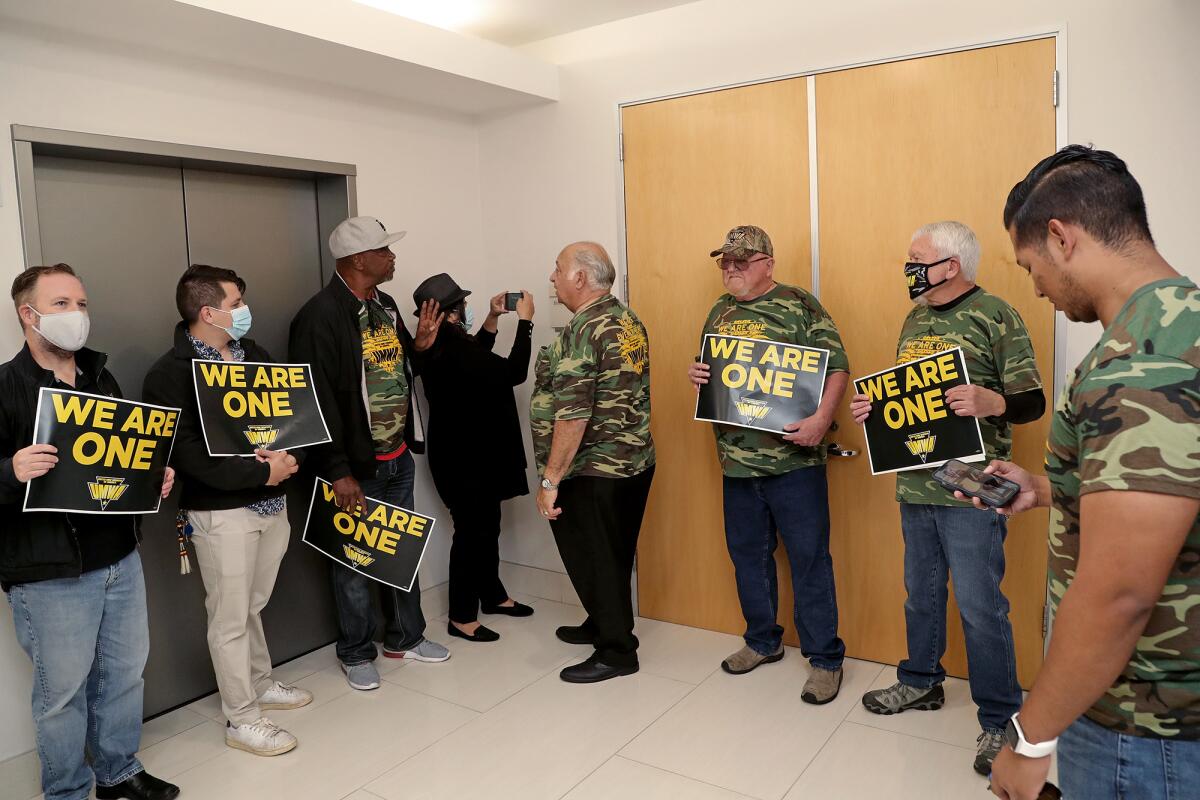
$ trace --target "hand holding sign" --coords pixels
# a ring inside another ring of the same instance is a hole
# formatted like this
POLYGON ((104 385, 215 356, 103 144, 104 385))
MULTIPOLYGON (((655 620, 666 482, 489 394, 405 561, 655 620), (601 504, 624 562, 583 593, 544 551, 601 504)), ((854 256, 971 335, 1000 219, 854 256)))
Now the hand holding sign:
POLYGON ((173 488, 175 480, 175 470, 171 467, 167 466, 164 471, 164 478, 160 494, 161 499, 166 499, 173 488))
POLYGON ((343 510, 350 511, 360 508, 365 504, 365 496, 358 481, 352 476, 346 476, 335 481, 331 484, 335 497, 335 504, 343 510))
POLYGON ((829 428, 831 421, 818 413, 804 419, 785 425, 783 429, 787 432, 783 437, 784 440, 800 446, 816 446, 821 442, 829 428))
POLYGON ((44 475, 57 464, 57 448, 52 445, 44 444, 35 444, 17 451, 12 458, 12 462, 14 474, 17 480, 24 483, 44 475))
POLYGON ((945 394, 948 405, 957 416, 968 416, 978 418, 999 416, 1005 412, 1005 402, 1003 396, 998 393, 975 384, 965 384, 948 389, 945 394))
POLYGON ((851 398, 850 409, 853 420, 858 424, 863 424, 870 414, 872 406, 871 401, 869 396, 865 394, 856 394, 851 398))
POLYGON ((709 382, 710 368, 708 364, 698 361, 689 365, 688 375, 690 380, 696 388, 698 393, 701 387, 709 382))
POLYGON ((298 464, 295 458, 284 450, 274 451, 260 449, 255 451, 256 459, 261 463, 267 463, 270 468, 270 474, 266 486, 277 486, 298 471, 298 464))

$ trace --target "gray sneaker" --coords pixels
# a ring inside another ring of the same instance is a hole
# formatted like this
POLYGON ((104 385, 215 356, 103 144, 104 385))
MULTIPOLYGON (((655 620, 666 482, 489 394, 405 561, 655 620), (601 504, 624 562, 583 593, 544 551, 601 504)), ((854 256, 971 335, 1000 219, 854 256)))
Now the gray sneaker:
POLYGON ((977 753, 974 763, 974 770, 979 774, 985 776, 990 775, 993 762, 1006 742, 1005 731, 995 729, 983 731, 977 739, 977 753))
POLYGON ((378 671, 372 662, 365 662, 353 665, 348 665, 338 662, 346 676, 350 686, 356 690, 365 691, 377 689, 380 685, 380 677, 378 671))
POLYGON ((781 645, 776 653, 769 655, 760 654, 748 646, 743 646, 740 650, 723 660, 721 666, 724 671, 730 674, 737 675, 748 673, 760 665, 780 661, 784 656, 784 647, 781 645))
POLYGON ((940 709, 945 703, 944 690, 940 684, 927 688, 914 687, 900 682, 887 688, 870 691, 863 695, 862 702, 866 709, 876 714, 887 715, 897 714, 909 709, 931 711, 940 709))
POLYGON ((397 659, 408 660, 430 663, 439 663, 450 659, 450 652, 445 646, 428 639, 422 639, 417 645, 405 650, 391 650, 385 645, 383 649, 385 657, 397 659))
POLYGON ((839 693, 843 674, 842 669, 830 670, 814 666, 802 690, 801 700, 808 704, 823 705, 835 699, 839 693))

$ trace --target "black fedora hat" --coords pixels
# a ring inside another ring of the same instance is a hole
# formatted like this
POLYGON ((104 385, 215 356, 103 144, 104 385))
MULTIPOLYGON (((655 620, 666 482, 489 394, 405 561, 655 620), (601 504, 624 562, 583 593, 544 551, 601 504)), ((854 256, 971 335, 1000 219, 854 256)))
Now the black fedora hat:
POLYGON ((443 310, 456 304, 471 294, 470 290, 464 290, 446 273, 441 273, 425 279, 416 289, 413 294, 413 299, 417 309, 413 312, 415 316, 419 316, 421 305, 428 300, 436 300, 443 310))

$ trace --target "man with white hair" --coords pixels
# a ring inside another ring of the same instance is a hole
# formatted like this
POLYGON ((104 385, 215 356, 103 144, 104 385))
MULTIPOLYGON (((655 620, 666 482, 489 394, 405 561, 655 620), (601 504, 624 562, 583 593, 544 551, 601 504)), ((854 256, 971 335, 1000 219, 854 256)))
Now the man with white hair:
MULTIPOLYGON (((910 710, 938 710, 944 703, 942 658, 946 648, 947 572, 952 578, 965 634, 970 687, 981 729, 973 768, 985 776, 1004 742, 1004 727, 1021 704, 1008 602, 1001 589, 1005 569, 1004 544, 1006 529, 1004 518, 957 499, 932 479, 932 469, 897 472, 897 491, 905 549, 906 620, 908 656, 898 667, 898 682, 887 688, 866 692, 861 701, 873 713, 888 715, 910 710)), ((927 225, 914 232, 904 269, 910 297, 915 305, 903 324, 896 355, 898 364, 961 346, 971 383, 950 389, 945 396, 955 415, 978 417, 988 460, 1009 458, 1012 425, 1033 422, 1045 412, 1045 401, 1029 335, 1020 316, 1009 304, 974 283, 981 252, 978 240, 968 226, 948 220, 927 225)), ((860 424, 872 413, 868 396, 858 394, 852 398, 851 411, 860 424)))
POLYGON ((635 314, 610 293, 616 271, 602 245, 580 241, 562 249, 551 277, 559 301, 574 314, 555 341, 539 353, 531 409, 531 429, 541 484, 536 500, 540 514, 550 522, 565 568, 588 616, 581 625, 560 627, 555 634, 568 643, 593 646, 592 656, 559 672, 562 680, 574 683, 593 683, 639 671, 630 585, 636 545, 654 471, 655 453, 650 431, 650 361, 647 331, 635 314))

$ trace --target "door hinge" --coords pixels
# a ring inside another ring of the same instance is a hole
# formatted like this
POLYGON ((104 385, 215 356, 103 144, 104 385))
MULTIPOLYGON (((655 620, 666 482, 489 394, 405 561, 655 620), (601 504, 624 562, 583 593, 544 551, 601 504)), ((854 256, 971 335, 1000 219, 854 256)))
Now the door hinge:
POLYGON ((1060 84, 1060 74, 1058 70, 1054 70, 1052 80, 1052 101, 1053 107, 1057 108, 1059 104, 1060 84))
POLYGON ((623 275, 623 283, 624 301, 627 306, 630 302, 629 293, 629 288, 628 273, 627 268, 623 275))
POLYGON ((1050 609, 1048 603, 1043 605, 1042 624, 1042 635, 1043 641, 1047 637, 1049 629, 1049 623, 1050 609))
POLYGON ((619 133, 618 144, 618 155, 619 161, 624 162, 624 144, 623 133, 619 133))

